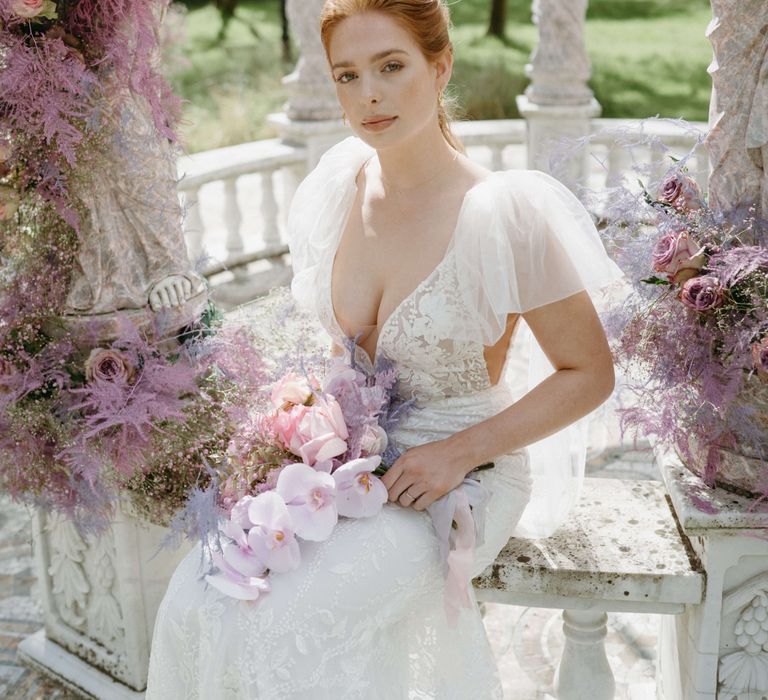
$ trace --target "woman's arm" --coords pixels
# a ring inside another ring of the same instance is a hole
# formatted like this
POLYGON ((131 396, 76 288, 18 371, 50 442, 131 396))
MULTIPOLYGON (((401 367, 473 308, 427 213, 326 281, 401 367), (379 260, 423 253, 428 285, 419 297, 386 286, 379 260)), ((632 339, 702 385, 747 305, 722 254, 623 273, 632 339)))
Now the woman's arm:
POLYGON ((403 504, 422 510, 453 488, 459 485, 468 472, 478 465, 537 441, 565 427, 593 410, 609 397, 614 385, 614 374, 612 358, 602 326, 587 293, 581 292, 565 299, 525 313, 523 317, 556 371, 518 401, 498 414, 448 438, 407 450, 383 476, 391 501, 396 501, 407 490, 418 499, 413 503, 406 497, 403 504))

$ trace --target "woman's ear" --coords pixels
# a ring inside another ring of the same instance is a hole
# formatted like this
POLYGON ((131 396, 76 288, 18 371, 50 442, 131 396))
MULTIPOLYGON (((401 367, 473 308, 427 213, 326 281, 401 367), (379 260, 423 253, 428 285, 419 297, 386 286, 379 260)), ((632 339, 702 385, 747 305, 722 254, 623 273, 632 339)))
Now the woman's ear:
POLYGON ((442 91, 447 86, 452 74, 453 60, 453 55, 451 49, 446 49, 440 57, 435 61, 434 65, 436 72, 437 86, 439 91, 442 91))

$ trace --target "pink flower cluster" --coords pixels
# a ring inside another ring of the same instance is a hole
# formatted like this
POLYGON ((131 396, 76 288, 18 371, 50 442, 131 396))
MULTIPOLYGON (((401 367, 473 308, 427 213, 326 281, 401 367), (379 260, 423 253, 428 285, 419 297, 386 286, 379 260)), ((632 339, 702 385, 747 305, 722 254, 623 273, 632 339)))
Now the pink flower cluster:
MULTIPOLYGON (((710 262, 706 247, 699 245, 688 229, 693 227, 694 218, 690 217, 706 207, 700 190, 696 182, 688 176, 676 171, 665 178, 657 194, 657 202, 663 206, 672 208, 675 215, 671 228, 661 235, 653 248, 652 259, 654 271, 664 274, 671 285, 681 285, 677 295, 682 304, 700 314, 725 306, 727 286, 713 268, 707 267, 710 262)), ((768 381, 768 336, 753 343, 751 349, 753 368, 761 379, 768 381)))
MULTIPOLYGON (((678 296, 684 305, 698 312, 708 311, 721 306, 723 302, 724 290, 718 278, 711 274, 700 276, 707 263, 706 249, 696 242, 689 231, 677 222, 674 230, 666 232, 657 240, 652 253, 653 267, 656 272, 665 274, 672 285, 682 285, 678 296)), ((692 178, 675 171, 663 181, 658 191, 658 202, 672 207, 678 212, 684 214, 698 210, 703 207, 702 195, 696 182, 692 178)))
MULTIPOLYGON (((299 540, 322 541, 329 538, 340 516, 357 518, 375 516, 387 500, 387 488, 373 472, 381 463, 380 453, 386 448, 386 436, 378 435, 367 443, 365 455, 344 461, 342 457, 349 452, 350 431, 339 403, 329 388, 341 392, 365 380, 355 369, 336 365, 326 381, 326 393, 321 392, 316 380, 293 373, 287 374, 272 387, 271 398, 276 413, 261 421, 263 431, 275 436, 279 446, 302 460, 282 466, 273 488, 241 497, 232 507, 228 519, 221 530, 227 541, 220 552, 213 552, 213 559, 218 571, 205 577, 209 583, 226 595, 243 600, 255 600, 270 589, 269 572, 282 573, 298 568, 300 561, 299 540)), ((262 485, 251 484, 254 493, 262 485)))

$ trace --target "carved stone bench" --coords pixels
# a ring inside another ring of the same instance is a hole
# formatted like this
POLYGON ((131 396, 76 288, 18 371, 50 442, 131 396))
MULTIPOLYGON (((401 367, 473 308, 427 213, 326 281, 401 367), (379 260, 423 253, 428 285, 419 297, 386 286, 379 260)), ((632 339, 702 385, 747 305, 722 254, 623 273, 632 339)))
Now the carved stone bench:
POLYGON ((566 523, 550 538, 538 540, 511 539, 494 562, 473 583, 479 601, 563 609, 565 647, 555 679, 555 695, 561 700, 613 700, 615 685, 603 642, 607 632, 607 612, 628 612, 682 614, 686 605, 702 602, 705 576, 685 536, 681 533, 666 496, 665 486, 661 482, 586 478, 579 502, 566 523))

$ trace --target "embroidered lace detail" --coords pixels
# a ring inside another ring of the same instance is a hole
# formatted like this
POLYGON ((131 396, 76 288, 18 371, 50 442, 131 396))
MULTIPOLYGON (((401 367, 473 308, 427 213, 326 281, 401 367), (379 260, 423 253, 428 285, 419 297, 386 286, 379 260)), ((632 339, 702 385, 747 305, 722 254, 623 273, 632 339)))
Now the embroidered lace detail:
MULTIPOLYGON (((436 268, 393 311, 380 330, 375 355, 386 357, 397 365, 400 391, 405 398, 415 397, 422 404, 434 399, 465 395, 485 390, 491 386, 483 353, 483 343, 455 339, 451 335, 457 323, 467 324, 473 320, 459 291, 454 251, 451 247, 436 268)), ((322 284, 316 309, 322 325, 337 344, 344 345, 345 335, 334 315, 331 298, 330 264, 325 264, 322 284)), ((372 360, 365 351, 357 347, 356 362, 371 366, 372 360)))

